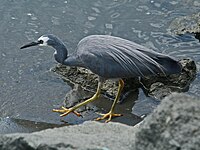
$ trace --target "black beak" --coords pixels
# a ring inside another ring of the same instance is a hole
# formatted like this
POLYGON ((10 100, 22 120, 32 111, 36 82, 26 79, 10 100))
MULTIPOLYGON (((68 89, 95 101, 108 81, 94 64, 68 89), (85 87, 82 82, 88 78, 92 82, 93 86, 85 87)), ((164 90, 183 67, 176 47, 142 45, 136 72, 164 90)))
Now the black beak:
POLYGON ((41 43, 38 41, 34 41, 36 42, 32 42, 21 47, 19 48, 22 49, 33 46, 39 45, 41 43))

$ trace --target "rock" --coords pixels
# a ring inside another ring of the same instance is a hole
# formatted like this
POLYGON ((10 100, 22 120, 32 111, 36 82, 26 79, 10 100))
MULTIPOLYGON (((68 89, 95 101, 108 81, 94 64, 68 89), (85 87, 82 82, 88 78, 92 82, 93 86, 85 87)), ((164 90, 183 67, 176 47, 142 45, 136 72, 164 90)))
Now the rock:
POLYGON ((68 108, 73 106, 89 98, 93 95, 93 93, 85 90, 81 87, 82 86, 78 84, 74 84, 73 88, 66 94, 65 98, 66 100, 64 102, 64 106, 68 108))
POLYGON ((0 150, 27 150, 62 150, 67 149, 71 150, 76 149, 80 149, 88 150, 86 149, 111 150, 119 149, 134 150, 159 150, 163 149, 178 150, 198 150, 200 146, 200 99, 184 94, 178 94, 174 93, 164 99, 154 112, 145 118, 141 123, 136 126, 129 126, 118 123, 101 123, 93 121, 89 121, 79 125, 68 126, 57 128, 44 130, 39 132, 29 133, 31 134, 20 133, 0 135, 0 150))
POLYGON ((196 74, 196 66, 194 61, 190 59, 183 59, 179 61, 182 66, 182 71, 180 74, 176 74, 168 75, 169 76, 162 75, 155 77, 150 76, 145 78, 142 78, 140 82, 142 83, 144 92, 149 96, 150 96, 158 100, 161 100, 166 96, 172 93, 173 92, 184 92, 188 91, 190 84, 195 78, 196 74))
POLYGON ((133 143, 134 131, 135 133, 134 127, 129 126, 117 123, 108 123, 108 124, 89 121, 84 123, 80 125, 68 126, 60 128, 50 129, 39 132, 28 134, 9 134, 0 136, 0 150, 9 150, 13 149, 18 150, 16 149, 23 150, 27 149, 30 150, 62 150, 67 149, 71 150, 76 149, 90 150, 92 149, 105 150, 109 150, 113 149, 114 150, 123 148, 124 149, 131 149, 133 143))
POLYGON ((196 13, 198 14, 187 15, 189 16, 183 16, 179 17, 172 21, 169 27, 171 31, 171 33, 181 35, 187 33, 200 33, 200 13, 196 13))
POLYGON ((198 150, 200 147, 200 115, 199 117, 200 111, 200 99, 198 98, 192 97, 185 94, 172 94, 164 99, 154 112, 145 118, 143 122, 141 123, 140 128, 135 134, 136 135, 135 140, 135 149, 138 150, 153 150, 151 149, 158 150, 164 149, 177 150, 190 150, 188 149, 198 150))
MULTIPOLYGON (((196 39, 198 39, 200 42, 200 13, 196 13, 198 14, 187 15, 189 16, 183 16, 179 17, 172 21, 169 27, 170 29, 170 33, 178 35, 182 35, 188 33, 194 34, 196 39)), ((198 3, 200 2, 196 2, 196 3, 193 4, 195 5, 200 4, 198 3)))

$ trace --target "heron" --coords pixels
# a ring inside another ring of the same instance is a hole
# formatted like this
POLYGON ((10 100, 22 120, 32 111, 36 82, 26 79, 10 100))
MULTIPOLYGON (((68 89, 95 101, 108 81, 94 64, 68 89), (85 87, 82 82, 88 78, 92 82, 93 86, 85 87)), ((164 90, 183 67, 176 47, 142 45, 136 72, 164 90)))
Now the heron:
POLYGON ((22 49, 33 46, 48 46, 53 47, 55 51, 53 55, 56 61, 62 65, 71 66, 82 67, 88 69, 93 73, 98 75, 98 84, 96 92, 92 97, 72 107, 68 108, 63 106, 59 109, 53 109, 53 112, 57 112, 62 114, 59 116, 65 116, 70 113, 74 113, 78 116, 82 115, 76 111, 78 108, 91 102, 99 98, 100 96, 102 86, 105 80, 112 79, 117 79, 118 83, 118 89, 117 93, 110 110, 108 113, 103 114, 95 120, 102 120, 106 119, 105 123, 106 122, 110 122, 113 117, 122 116, 122 114, 118 114, 114 112, 115 107, 120 97, 124 84, 123 78, 138 77, 146 77, 144 76, 163 74, 167 75, 172 74, 176 74, 181 72, 181 66, 179 62, 174 58, 165 54, 160 53, 152 50, 134 42, 129 40, 114 36, 108 35, 91 35, 87 36, 80 40, 74 52, 69 56, 68 51, 64 43, 56 36, 52 34, 47 34, 41 36, 35 41, 25 45, 20 48, 22 49))

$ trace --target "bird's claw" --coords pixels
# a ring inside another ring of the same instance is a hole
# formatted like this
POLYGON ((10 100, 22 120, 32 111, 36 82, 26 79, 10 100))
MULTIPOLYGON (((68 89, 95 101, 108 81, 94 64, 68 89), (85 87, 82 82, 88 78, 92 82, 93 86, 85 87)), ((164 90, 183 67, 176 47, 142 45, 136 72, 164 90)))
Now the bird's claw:
POLYGON ((111 121, 112 117, 118 117, 123 115, 121 114, 115 114, 111 112, 109 112, 105 114, 98 114, 102 116, 103 117, 96 118, 95 121, 103 120, 104 119, 109 118, 104 122, 107 123, 110 121, 111 121))
POLYGON ((73 113, 79 117, 82 116, 81 114, 75 111, 71 108, 66 108, 62 106, 61 109, 54 109, 51 111, 55 112, 62 113, 60 116, 62 117, 67 115, 72 112, 73 113))

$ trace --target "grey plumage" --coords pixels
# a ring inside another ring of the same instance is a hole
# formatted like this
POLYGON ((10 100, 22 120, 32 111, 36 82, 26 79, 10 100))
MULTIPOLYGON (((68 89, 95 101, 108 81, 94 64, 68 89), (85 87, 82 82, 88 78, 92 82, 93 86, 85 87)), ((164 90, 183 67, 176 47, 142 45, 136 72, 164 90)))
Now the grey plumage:
POLYGON ((176 73, 180 72, 181 70, 180 64, 176 60, 171 57, 151 50, 145 47, 130 41, 117 37, 106 35, 92 35, 82 39, 78 44, 76 51, 70 56, 65 60, 64 64, 67 65, 79 66, 84 67, 89 69, 96 74, 104 78, 118 78, 133 77, 151 75, 155 75, 159 73, 169 74, 176 73))

